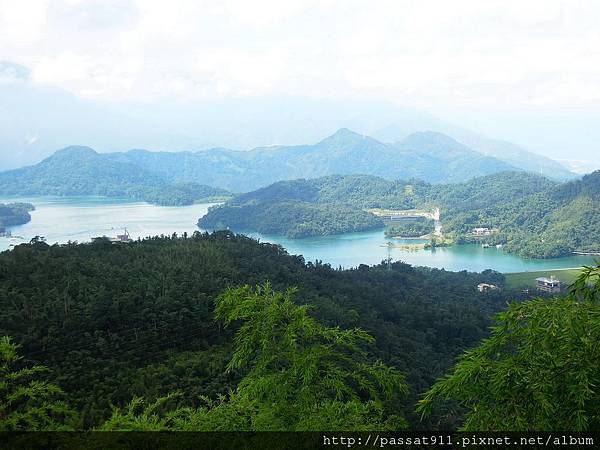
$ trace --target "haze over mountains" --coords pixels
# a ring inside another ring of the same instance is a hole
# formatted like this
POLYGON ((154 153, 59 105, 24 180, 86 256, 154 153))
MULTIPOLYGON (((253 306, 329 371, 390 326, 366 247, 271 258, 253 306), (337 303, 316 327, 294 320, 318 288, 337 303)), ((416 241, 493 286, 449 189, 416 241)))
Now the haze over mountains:
POLYGON ((133 148, 168 151, 187 150, 196 151, 214 147, 223 147, 244 151, 257 147, 276 144, 292 146, 315 142, 341 128, 347 128, 370 136, 382 142, 399 142, 416 132, 441 132, 481 154, 500 159, 512 166, 560 177, 568 177, 568 173, 562 166, 540 155, 528 152, 512 143, 491 139, 444 121, 426 112, 381 101, 349 100, 321 100, 291 97, 223 99, 195 103, 159 104, 111 104, 83 99, 58 88, 33 83, 28 68, 8 62, 0 62, 0 147, 0 170, 15 168, 36 163, 57 149, 76 144, 89 146, 100 152, 124 151, 133 148))
POLYGON ((546 173, 558 179, 567 179, 572 175, 556 163, 521 152, 519 159, 509 155, 508 160, 479 153, 441 133, 429 132, 414 133, 396 144, 385 144, 367 136, 361 135, 347 129, 340 129, 334 134, 313 145, 264 147, 245 152, 225 149, 216 149, 194 152, 152 152, 144 150, 135 150, 119 153, 98 153, 87 147, 70 147, 59 151, 36 165, 0 173, 0 192, 4 194, 41 194, 78 195, 109 193, 116 196, 121 189, 124 193, 133 186, 164 186, 174 183, 196 183, 235 192, 246 192, 278 181, 338 174, 359 174, 374 175, 390 179, 408 179, 415 178, 434 183, 464 181, 474 177, 512 170, 527 170, 534 164, 546 166, 546 173))

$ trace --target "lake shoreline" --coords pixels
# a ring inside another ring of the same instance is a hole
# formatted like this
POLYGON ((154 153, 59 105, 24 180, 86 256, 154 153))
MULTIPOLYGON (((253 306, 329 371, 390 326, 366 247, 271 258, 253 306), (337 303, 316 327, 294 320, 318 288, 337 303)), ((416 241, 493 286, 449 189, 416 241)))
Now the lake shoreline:
MULTIPOLYGON (((308 237, 300 239, 292 239, 245 230, 240 232, 263 242, 280 245, 290 254, 303 256, 305 261, 321 261, 335 267, 353 268, 362 264, 375 266, 390 257, 395 261, 402 261, 415 266, 422 266, 455 271, 479 272, 489 269, 504 273, 527 272, 577 267, 593 264, 593 257, 577 255, 549 260, 528 260, 494 249, 482 249, 478 244, 465 244, 421 250, 405 251, 400 248, 387 248, 386 244, 391 240, 385 237, 383 229, 330 236, 308 237)), ((200 230, 196 225, 199 218, 215 203, 173 207, 152 205, 147 203, 95 196, 91 197, 44 197, 10 198, 10 202, 17 199, 33 204, 37 208, 32 213, 32 222, 11 228, 13 235, 23 236, 24 240, 14 244, 26 242, 34 236, 43 236, 50 245, 55 242, 64 243, 69 241, 90 242, 92 237, 105 235, 109 236, 120 234, 126 227, 134 239, 152 236, 188 233, 200 230)), ((412 239, 393 239, 394 244, 413 245, 419 240, 412 239)), ((9 245, 8 239, 0 237, 0 250, 7 250, 9 245)))

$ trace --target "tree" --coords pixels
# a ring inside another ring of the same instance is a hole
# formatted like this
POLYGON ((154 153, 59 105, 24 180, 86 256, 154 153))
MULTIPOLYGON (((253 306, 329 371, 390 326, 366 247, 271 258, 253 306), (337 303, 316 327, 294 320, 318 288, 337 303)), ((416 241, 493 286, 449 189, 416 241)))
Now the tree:
POLYGON ((58 386, 36 379, 39 375, 47 371, 45 367, 38 365, 28 368, 16 368, 22 358, 17 353, 19 346, 13 343, 10 337, 5 336, 0 339, 0 431, 26 430, 31 431, 69 430, 71 425, 74 421, 76 415, 66 404, 58 399, 63 393, 58 386))
POLYGON ((469 431, 565 430, 578 431, 594 430, 600 427, 600 309, 598 284, 599 266, 587 268, 576 282, 569 296, 550 300, 538 299, 519 304, 514 303, 495 317, 497 325, 492 328, 491 337, 485 340, 477 347, 464 354, 451 374, 435 383, 420 402, 418 410, 427 415, 439 401, 454 400, 467 409, 463 430, 469 431))
POLYGON ((268 284, 253 289, 248 286, 226 290, 217 300, 216 317, 226 325, 241 324, 235 336, 233 354, 226 370, 249 370, 235 390, 215 401, 206 400, 207 406, 198 409, 182 408, 170 412, 162 418, 153 413, 167 398, 144 409, 142 400, 137 399, 124 410, 116 410, 103 429, 174 429, 212 431, 246 431, 367 430, 398 429, 406 426, 404 419, 395 413, 391 400, 407 391, 403 376, 398 371, 379 362, 370 363, 363 345, 374 340, 361 329, 345 330, 325 327, 308 315, 309 307, 296 305, 293 301, 294 288, 283 292, 273 291, 268 284))
POLYGON ((189 415, 194 411, 188 408, 181 408, 177 407, 177 402, 182 396, 180 392, 175 392, 160 398, 148 405, 143 398, 139 397, 134 398, 124 409, 114 408, 112 417, 104 423, 100 429, 103 431, 124 430, 133 431, 161 431, 180 428, 183 420, 183 424, 189 422, 189 415))

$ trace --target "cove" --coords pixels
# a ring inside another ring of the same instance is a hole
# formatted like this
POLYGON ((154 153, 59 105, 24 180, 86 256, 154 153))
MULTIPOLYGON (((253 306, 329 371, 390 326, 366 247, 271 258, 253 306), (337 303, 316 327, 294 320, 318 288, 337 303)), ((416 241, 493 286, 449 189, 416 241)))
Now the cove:
MULTIPOLYGON (((120 234, 125 227, 133 238, 185 232, 190 234, 197 230, 196 223, 199 217, 203 216, 212 204, 196 204, 188 206, 172 207, 157 206, 142 202, 101 197, 24 197, 14 198, 0 197, 0 204, 18 201, 32 203, 37 209, 31 213, 32 221, 27 224, 11 227, 13 236, 22 236, 24 240, 0 238, 0 251, 9 249, 11 244, 27 242, 36 235, 45 237, 48 243, 65 243, 69 241, 88 242, 92 237, 105 235, 112 236, 120 234)), ((491 269, 506 273, 578 267, 593 263, 594 256, 574 256, 551 259, 524 259, 495 248, 484 249, 478 245, 458 245, 439 249, 410 251, 393 247, 390 251, 392 260, 400 260, 413 265, 441 268, 451 271, 479 271, 491 269)), ((251 232, 244 233, 261 241, 282 245, 290 254, 303 255, 306 261, 318 260, 336 267, 350 268, 363 264, 377 264, 388 257, 388 249, 384 246, 389 241, 381 230, 339 235, 294 239, 251 232)), ((392 240, 396 243, 415 243, 414 240, 392 240)))

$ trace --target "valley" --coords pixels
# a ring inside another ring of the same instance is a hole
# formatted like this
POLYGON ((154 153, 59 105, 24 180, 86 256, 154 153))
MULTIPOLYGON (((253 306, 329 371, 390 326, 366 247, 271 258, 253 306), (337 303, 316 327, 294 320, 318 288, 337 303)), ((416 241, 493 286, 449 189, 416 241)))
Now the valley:
MULTIPOLYGON (((430 240, 402 239, 391 239, 385 236, 384 227, 376 230, 321 236, 315 236, 299 239, 247 230, 245 234, 260 241, 280 245, 291 254, 300 255, 307 261, 321 261, 334 267, 355 268, 362 264, 376 265, 390 256, 395 261, 403 261, 412 265, 442 268, 446 270, 478 272, 491 269, 501 272, 523 272, 573 267, 592 264, 595 257, 578 255, 549 259, 523 258, 496 248, 483 249, 479 244, 467 244, 414 251, 409 248, 415 244, 426 245, 430 240), (398 247, 387 249, 387 242, 394 242, 398 247)), ((31 212, 33 220, 26 224, 11 227, 14 236, 22 236, 23 239, 0 238, 0 251, 27 242, 35 236, 43 236, 47 243, 89 242, 96 236, 121 234, 126 227, 134 240, 150 236, 192 233, 198 229, 196 222, 198 217, 206 216, 210 208, 219 206, 213 203, 174 207, 159 206, 127 200, 119 200, 102 197, 25 197, 11 200, 30 202, 36 206, 36 210, 31 212)), ((0 202, 8 202, 8 198, 0 197, 0 202)))
POLYGON ((495 2, 239 1, 213 2, 0 0, 0 446, 0 450, 95 449, 203 449, 482 448, 593 447, 600 438, 600 99, 600 2, 495 2))
POLYGON ((554 170, 555 180, 529 172, 528 166, 515 164, 516 150, 510 153, 510 164, 498 153, 488 157, 441 133, 416 132, 393 144, 384 143, 344 128, 313 145, 260 148, 245 152, 217 149, 194 152, 150 152, 143 150, 115 153, 99 153, 88 147, 70 147, 59 151, 35 165, 0 173, 0 195, 13 197, 34 196, 102 196, 120 200, 141 201, 164 206, 181 206, 206 203, 224 203, 196 220, 201 228, 255 232, 295 239, 387 229, 389 238, 429 238, 428 248, 459 244, 502 245, 505 251, 527 258, 552 258, 569 256, 575 252, 592 254, 600 250, 598 212, 600 171, 572 181, 561 170, 554 170), (422 211, 419 216, 434 222, 391 223, 414 210, 422 211), (475 230, 493 230, 480 234, 475 230))

